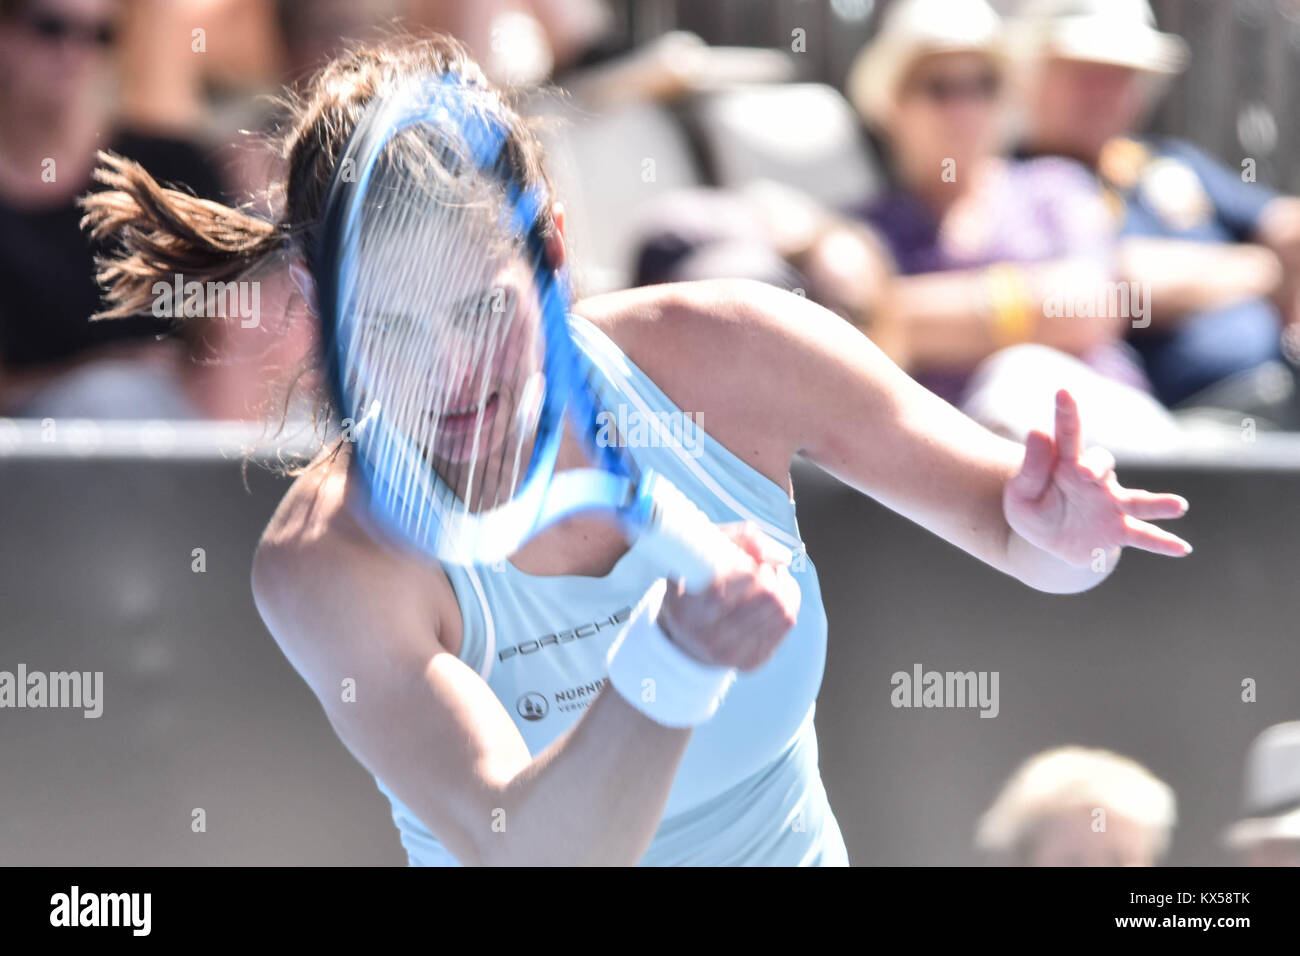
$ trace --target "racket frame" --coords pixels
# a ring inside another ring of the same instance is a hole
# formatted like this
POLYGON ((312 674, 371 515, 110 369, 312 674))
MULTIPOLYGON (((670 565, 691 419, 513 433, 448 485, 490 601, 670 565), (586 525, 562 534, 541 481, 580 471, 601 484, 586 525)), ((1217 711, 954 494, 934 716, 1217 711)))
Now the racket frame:
POLYGON ((339 415, 351 418, 357 462, 368 488, 372 516, 389 533, 436 559, 469 565, 500 562, 540 529, 566 516, 591 511, 614 512, 630 530, 640 529, 651 513, 650 490, 642 487, 635 461, 618 447, 595 441, 600 404, 584 372, 584 360, 568 328, 569 278, 566 266, 552 267, 542 226, 550 196, 539 186, 525 187, 513 179, 503 160, 508 131, 488 112, 474 109, 473 99, 489 95, 454 72, 406 83, 390 98, 372 102, 363 113, 337 165, 329 188, 313 269, 320 315, 321 341, 330 387, 339 415), (421 462, 428 482, 416 492, 430 495, 436 516, 424 533, 414 532, 399 515, 407 499, 386 470, 365 453, 370 444, 382 441, 382 410, 358 410, 348 394, 345 354, 352 317, 343 315, 360 240, 363 203, 377 163, 390 139, 419 123, 457 131, 479 173, 490 175, 506 189, 509 225, 522 240, 534 268, 545 351, 543 373, 545 384, 532 455, 512 501, 482 514, 450 514, 432 491, 440 480, 431 465, 421 462), (554 472, 566 412, 594 467, 554 472))

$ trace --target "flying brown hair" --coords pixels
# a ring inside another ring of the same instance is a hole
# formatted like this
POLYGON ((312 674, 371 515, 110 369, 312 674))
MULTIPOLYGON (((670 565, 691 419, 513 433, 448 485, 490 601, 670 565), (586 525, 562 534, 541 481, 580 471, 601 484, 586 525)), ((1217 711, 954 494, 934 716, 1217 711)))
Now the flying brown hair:
MULTIPOLYGON (((269 266, 286 255, 312 263, 329 185, 349 138, 367 104, 416 76, 456 73, 490 94, 496 120, 509 132, 504 151, 513 175, 528 184, 539 183, 550 192, 542 164, 542 151, 534 131, 513 106, 509 93, 492 85, 459 42, 443 35, 400 35, 338 54, 297 92, 290 91, 284 100, 287 116, 272 144, 281 161, 281 181, 268 184, 274 217, 208 200, 159 184, 140 164, 120 156, 101 151, 94 179, 109 188, 82 197, 83 226, 95 240, 109 240, 110 251, 96 258, 96 278, 104 289, 105 306, 93 319, 115 319, 150 311, 156 282, 169 282, 177 273, 207 289, 210 283, 231 282, 269 266)), ((555 231, 548 210, 544 233, 555 231)))

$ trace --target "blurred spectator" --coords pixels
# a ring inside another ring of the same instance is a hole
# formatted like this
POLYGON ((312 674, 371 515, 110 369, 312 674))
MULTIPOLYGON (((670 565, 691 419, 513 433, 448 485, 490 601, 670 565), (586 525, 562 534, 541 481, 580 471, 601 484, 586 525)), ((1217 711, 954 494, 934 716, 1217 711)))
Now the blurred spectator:
POLYGON ((895 186, 852 211, 883 235, 903 276, 894 293, 913 374, 920 381, 991 428, 1015 438, 1047 426, 1055 390, 1068 386, 1080 401, 1090 439, 1114 446, 1149 445, 1176 432, 1172 418, 1154 401, 1135 354, 1121 341, 1133 314, 1108 307, 1114 244, 1101 194, 1087 171, 1067 159, 1007 160, 1003 155, 1007 73, 1001 21, 982 0, 953 5, 939 0, 901 0, 887 9, 881 29, 855 62, 848 81, 849 95, 869 125, 883 138, 895 186))
POLYGON ((280 57, 274 26, 272 0, 131 0, 123 4, 118 75, 118 110, 122 121, 136 128, 187 135, 208 121, 214 93, 229 90, 243 97, 272 81, 280 57))
POLYGON ((632 101, 671 101, 691 91, 716 88, 729 83, 790 79, 794 71, 788 58, 772 50, 709 47, 700 37, 685 31, 669 31, 633 49, 606 0, 406 0, 410 24, 454 36, 466 45, 492 81, 520 89, 538 86, 549 80, 575 93, 586 106, 603 108, 632 101))
MULTIPOLYGON (((1124 238, 1125 271, 1149 284, 1153 313, 1151 326, 1130 334, 1159 397, 1167 404, 1206 403, 1201 391, 1237 376, 1243 402, 1252 402, 1251 372, 1264 367, 1274 377, 1282 371, 1279 337, 1283 315, 1295 322, 1300 273, 1300 203, 1252 182, 1238 170, 1227 169, 1190 144, 1170 138, 1136 135, 1169 80, 1184 68, 1189 54, 1180 37, 1159 32, 1147 0, 1028 0, 1018 21, 1019 48, 1026 65, 1028 116, 1023 155, 1067 155, 1089 166, 1103 186, 1124 238)), ((1231 389, 1221 389, 1215 403, 1230 401, 1231 389)))
POLYGON ((979 822, 975 843, 1005 864, 1019 866, 1153 866, 1166 853, 1176 818, 1176 801, 1172 790, 1135 761, 1105 750, 1064 747, 1037 754, 1018 769, 979 822))
POLYGON ((717 189, 702 187, 679 191, 657 200, 639 219, 638 226, 648 237, 639 249, 633 284, 637 286, 726 276, 756 279, 791 290, 804 284, 804 280, 775 249, 759 211, 743 194, 717 189))
POLYGON ((1253 742, 1246 760, 1243 818, 1232 826, 1225 835, 1227 844, 1235 849, 1242 863, 1251 866, 1300 866, 1300 720, 1267 727, 1253 742))
POLYGON ((888 253, 869 230, 837 218, 797 190, 762 180, 736 191, 703 187, 675 192, 655 201, 638 218, 634 228, 642 236, 634 271, 633 286, 714 278, 750 278, 802 294, 831 309, 863 331, 897 361, 902 361, 900 338, 886 307, 892 266, 888 253))
POLYGON ((613 15, 601 0, 408 0, 411 23, 454 36, 466 45, 491 81, 514 87, 535 86, 569 69, 601 59, 610 51, 613 15))
POLYGON ((0 0, 0 257, 0 284, 6 291, 0 303, 0 414, 17 416, 186 417, 202 413, 201 397, 193 386, 191 356, 203 348, 201 324, 187 341, 167 337, 172 321, 151 316, 101 323, 88 321, 101 305, 93 267, 94 249, 79 228, 78 197, 89 189, 97 149, 108 148, 141 162, 161 180, 189 185, 201 196, 217 198, 222 194, 215 172, 195 145, 174 136, 130 129, 117 122, 110 96, 115 50, 125 5, 117 0, 0 0))
POLYGON ((275 20, 284 57, 284 68, 280 79, 295 82, 305 79, 348 43, 369 40, 380 31, 390 28, 408 6, 406 0, 274 0, 275 20))

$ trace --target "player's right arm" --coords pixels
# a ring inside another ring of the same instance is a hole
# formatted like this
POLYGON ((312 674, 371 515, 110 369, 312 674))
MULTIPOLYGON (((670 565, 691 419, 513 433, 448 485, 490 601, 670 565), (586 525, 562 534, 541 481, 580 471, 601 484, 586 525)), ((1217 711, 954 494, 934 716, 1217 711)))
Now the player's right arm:
MULTIPOLYGON (((414 812, 459 861, 473 865, 631 865, 643 856, 658 825, 691 731, 664 727, 650 720, 607 685, 571 729, 535 758, 489 686, 439 639, 458 613, 452 589, 441 571, 374 545, 341 505, 329 503, 344 496, 305 476, 291 489, 264 536, 254 560, 252 582, 258 609, 281 648, 318 697, 339 737, 358 760, 414 812), (348 680, 356 695, 343 693, 348 680)), ((715 663, 729 663, 725 654, 752 653, 754 608, 772 604, 752 575, 737 577, 688 602, 673 624, 695 643, 717 651, 715 663)), ((766 612, 788 631, 794 611, 788 617, 766 612)))

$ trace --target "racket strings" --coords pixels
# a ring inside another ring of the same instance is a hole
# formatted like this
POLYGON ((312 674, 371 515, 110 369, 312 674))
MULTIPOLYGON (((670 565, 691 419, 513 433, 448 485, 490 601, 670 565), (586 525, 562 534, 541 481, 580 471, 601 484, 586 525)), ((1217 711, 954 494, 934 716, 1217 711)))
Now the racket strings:
POLYGON ((542 355, 532 277, 536 266, 522 256, 523 243, 502 247, 499 211, 503 200, 490 185, 447 174, 464 166, 446 150, 433 162, 402 157, 399 147, 391 161, 377 164, 360 219, 359 255, 354 273, 345 287, 346 314, 353 317, 344 354, 352 363, 342 374, 371 423, 366 452, 387 476, 384 505, 417 540, 460 518, 498 508, 513 499, 524 473, 540 396, 542 355))

